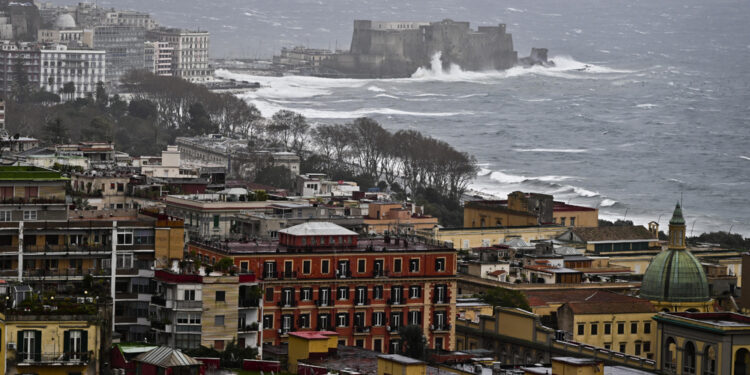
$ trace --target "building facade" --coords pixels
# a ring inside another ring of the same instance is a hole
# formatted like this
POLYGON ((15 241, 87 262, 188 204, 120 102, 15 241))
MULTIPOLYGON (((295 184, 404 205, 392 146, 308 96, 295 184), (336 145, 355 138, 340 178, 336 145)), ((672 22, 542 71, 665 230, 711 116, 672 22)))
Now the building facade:
POLYGON ((137 70, 144 69, 145 59, 145 30, 143 27, 131 26, 109 25, 111 26, 98 26, 94 28, 93 45, 95 49, 106 51, 106 81, 111 84, 116 84, 122 75, 131 70, 137 70))
POLYGON ((230 257, 241 272, 254 272, 263 281, 263 343, 277 345, 288 341, 290 331, 328 330, 337 332, 341 344, 361 347, 379 352, 399 353, 399 328, 414 324, 422 328, 429 348, 452 350, 454 329, 451 323, 455 314, 456 282, 456 252, 451 249, 395 239, 359 240, 357 233, 330 223, 306 223, 280 231, 279 242, 259 243, 224 242, 215 244, 191 243, 187 248, 208 264, 225 257, 230 257))
POLYGON ((156 75, 163 76, 172 76, 172 66, 174 54, 174 48, 170 46, 168 42, 157 42, 147 41, 145 44, 145 69, 156 75))
POLYGON ((186 80, 192 82, 202 82, 210 79, 213 72, 209 65, 209 53, 210 33, 206 31, 192 31, 183 29, 165 28, 158 28, 149 31, 149 40, 160 42, 166 42, 173 49, 172 68, 172 75, 186 80))
POLYGON ((28 80, 30 87, 39 87, 40 83, 41 67, 41 51, 33 45, 26 43, 16 43, 8 41, 2 41, 0 44, 0 87, 5 98, 14 90, 14 82, 17 82, 17 78, 19 74, 24 74, 28 80), (17 68, 23 68, 22 73, 17 71, 17 68))
POLYGON ((65 100, 71 100, 95 94, 98 82, 104 82, 106 78, 106 53, 102 50, 87 50, 69 49, 61 44, 49 49, 41 49, 41 69, 40 84, 44 90, 54 93, 61 93, 61 97, 65 100), (74 93, 66 93, 62 91, 66 84, 74 84, 74 93))

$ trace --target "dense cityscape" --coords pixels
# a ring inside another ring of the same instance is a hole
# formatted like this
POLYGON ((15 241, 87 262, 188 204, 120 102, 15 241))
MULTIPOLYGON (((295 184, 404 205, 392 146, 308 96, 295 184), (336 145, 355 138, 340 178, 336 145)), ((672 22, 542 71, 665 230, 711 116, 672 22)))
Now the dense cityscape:
POLYGON ((216 77, 216 66, 268 75, 301 74, 338 78, 346 76, 397 77, 431 62, 430 49, 388 56, 390 46, 441 45, 444 66, 458 60, 465 67, 487 58, 495 69, 555 66, 544 48, 533 48, 530 56, 519 59, 504 25, 471 29, 467 22, 392 22, 356 21, 351 51, 285 47, 272 60, 210 60, 210 32, 164 26, 146 12, 112 9, 86 2, 72 6, 0 0, 0 296, 0 372, 8 374, 166 374, 435 375, 446 372, 459 375, 583 374, 590 375, 689 374, 750 374, 750 294, 742 294, 743 265, 750 267, 750 240, 730 231, 693 235, 681 197, 653 191, 675 206, 647 225, 601 219, 599 208, 569 202, 538 191, 514 191, 502 197, 473 190, 470 184, 481 170, 475 156, 415 129, 389 130, 371 117, 336 123, 318 123, 288 109, 263 114, 238 93, 259 88, 260 83, 216 77), (481 53, 483 43, 495 43, 497 51, 481 53), (387 34, 388 43, 373 42, 387 34))

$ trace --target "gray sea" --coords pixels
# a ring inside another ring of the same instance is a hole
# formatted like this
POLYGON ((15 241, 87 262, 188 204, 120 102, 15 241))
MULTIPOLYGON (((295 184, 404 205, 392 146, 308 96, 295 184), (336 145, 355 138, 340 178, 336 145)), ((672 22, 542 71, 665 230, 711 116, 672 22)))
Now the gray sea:
POLYGON ((465 72, 458 66, 446 71, 425 67, 406 80, 341 80, 304 77, 265 78, 218 71, 219 76, 260 81, 266 87, 242 95, 268 116, 281 108, 300 112, 317 123, 344 122, 357 116, 373 116, 389 129, 415 128, 475 155, 483 168, 472 187, 499 196, 515 190, 545 192, 569 203, 600 207, 603 219, 629 219, 641 224, 655 219, 665 228, 676 201, 682 198, 690 232, 729 230, 750 236, 750 2, 746 0, 570 0, 364 1, 342 0, 219 0, 211 2, 191 0, 109 0, 98 4, 149 11, 164 25, 206 29, 212 33, 212 55, 228 57, 268 57, 283 46, 304 45, 321 48, 348 48, 353 19, 437 21, 446 18, 471 22, 473 26, 506 23, 521 57, 527 55, 532 47, 548 47, 556 68, 516 68, 502 72, 465 72))

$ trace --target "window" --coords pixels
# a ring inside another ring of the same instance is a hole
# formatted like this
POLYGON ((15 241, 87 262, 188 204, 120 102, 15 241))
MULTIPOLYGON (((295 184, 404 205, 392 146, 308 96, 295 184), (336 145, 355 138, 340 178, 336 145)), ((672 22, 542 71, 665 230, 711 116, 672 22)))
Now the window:
POLYGON ((611 343, 605 343, 604 346, 605 349, 607 350, 611 350, 611 343))
POLYGON ((184 294, 183 294, 185 302, 186 301, 195 301, 196 297, 196 291, 194 290, 184 290, 184 294))
POLYGON ((610 335, 611 333, 611 323, 605 323, 604 326, 604 334, 606 335, 610 335))
POLYGON ((592 322, 590 332, 591 330, 591 335, 598 335, 598 323, 593 323, 592 322))
POLYGON ((329 264, 330 264, 329 260, 322 260, 321 263, 321 273, 323 274, 327 274, 330 272, 329 268, 329 264))
POLYGON ((133 243, 133 231, 131 230, 126 230, 124 231, 118 231, 117 238, 117 244, 120 245, 132 245, 133 243))
POLYGON ((447 286, 445 285, 436 285, 435 288, 433 297, 434 303, 437 303, 442 304, 447 303, 447 294, 446 296, 447 286))
POLYGON ((306 275, 311 273, 311 260, 304 260, 303 263, 303 274, 307 274, 306 275))
POLYGON ((409 298, 412 299, 416 299, 421 297, 421 287, 417 285, 418 286, 410 286, 409 291, 409 298))
POLYGON ((328 288, 319 288, 318 306, 327 306, 331 304, 331 298, 330 289, 328 288))
POLYGON ((18 332, 18 336, 19 342, 17 352, 23 361, 32 361, 41 359, 41 331, 24 330, 18 332))
POLYGON ((565 226, 566 224, 566 219, 565 217, 561 217, 560 220, 560 224, 561 226, 565 226))
POLYGON ((398 312, 394 312, 392 313, 391 314, 391 320, 390 324, 392 330, 397 330, 402 324, 402 313, 398 312))
POLYGON ((445 270, 445 258, 437 258, 435 261, 435 271, 438 272, 444 272, 445 270))
POLYGON ((270 287, 271 288, 266 288, 265 297, 266 301, 273 301, 274 299, 274 288, 270 287))
POLYGON ((298 320, 299 329, 300 328, 310 328, 310 314, 300 314, 298 320))
POLYGON ((44 260, 45 268, 48 269, 57 269, 59 264, 59 260, 57 259, 46 259, 44 260))
POLYGON ((364 327, 366 326, 365 317, 365 313, 363 312, 358 312, 354 314, 354 326, 359 327, 364 327))
POLYGON ((218 302, 225 302, 226 295, 225 291, 216 291, 215 296, 215 301, 218 302))
POLYGON ((410 325, 420 325, 421 323, 421 312, 419 311, 409 311, 408 316, 408 320, 410 325))
POLYGON ((570 217, 570 226, 575 226, 575 219, 577 218, 573 217, 570 217))
POLYGON ((624 322, 620 322, 618 323, 617 324, 617 334, 624 334, 625 328, 624 330, 625 324, 624 322))
POLYGON ((264 315, 263 318, 263 329, 273 329, 274 327, 273 320, 274 322, 274 316, 271 314, 267 315, 264 315))
POLYGON ((220 351, 224 349, 224 340, 214 340, 214 349, 215 349, 220 351))
POLYGON ((286 333, 292 330, 293 328, 293 315, 289 314, 285 314, 281 316, 281 327, 282 333, 286 333))
POLYGON ((397 354, 400 353, 400 339, 391 339, 389 343, 389 353, 393 354, 397 354))
POLYGON ((384 261, 381 259, 373 261, 373 276, 377 277, 379 276, 383 276, 384 274, 384 270, 383 265, 384 261))
POLYGON ((33 187, 25 187, 24 189, 25 199, 28 201, 35 198, 38 198, 39 192, 39 188, 35 186, 31 186, 33 187))
POLYGON ((650 341, 644 341, 642 347, 643 347, 643 351, 647 353, 651 351, 651 345, 650 341))
POLYGON ((636 322, 631 322, 631 334, 637 334, 638 328, 638 323, 636 322))
POLYGON ((320 330, 326 330, 330 328, 330 314, 318 314, 318 325, 317 329, 320 330))
POLYGON ((213 227, 218 229, 220 221, 220 216, 218 215, 213 215, 213 227))
POLYGON ((419 272, 419 259, 411 259, 409 263, 409 271, 412 272, 419 272))
POLYGON ((360 273, 365 273, 366 271, 366 260, 364 259, 358 259, 357 264, 357 272, 360 273))
POLYGON ((300 300, 305 301, 311 301, 313 292, 312 293, 312 288, 304 288, 300 289, 300 300))
POLYGON ((447 321, 446 319, 447 315, 445 311, 435 311, 434 314, 433 319, 433 323, 436 329, 444 330, 447 326, 447 321))
POLYGON ((0 211, 0 222, 7 222, 12 220, 11 217, 11 211, 0 211))
POLYGON ((375 326, 383 326, 385 321, 385 313, 383 312, 373 312, 372 315, 372 325, 375 326))
POLYGON ((383 286, 376 286, 374 287, 373 288, 373 299, 379 299, 377 300, 383 299, 383 286))
POLYGON ((402 271, 402 259, 398 258, 396 259, 394 259, 394 263, 393 272, 396 273, 401 273, 402 271))
POLYGON ((392 304, 400 304, 403 296, 403 288, 400 286, 393 286, 391 289, 391 296, 390 294, 392 304))
POLYGON ((63 342, 64 349, 64 353, 72 359, 81 359, 83 354, 88 352, 87 346, 88 332, 81 330, 70 330, 64 332, 64 344, 63 342))
POLYGON ((622 342, 624 343, 619 343, 619 352, 621 353, 625 353, 626 351, 626 347, 627 343, 622 342))
POLYGON ((223 315, 216 315, 215 318, 215 326, 224 326, 225 316, 223 315))
POLYGON ((635 355, 640 356, 641 354, 641 345, 643 345, 639 342, 636 342, 635 345, 635 355))
POLYGON ((585 329, 585 324, 578 324, 577 329, 577 335, 584 335, 585 329))
POLYGON ((355 290, 355 304, 359 305, 363 305, 367 304, 367 287, 362 286, 358 286, 355 290))
POLYGON ((347 327, 348 325, 349 316, 348 313, 338 313, 336 319, 337 328, 338 327, 347 327))
POLYGON ((643 329, 644 334, 650 334, 651 332, 651 323, 649 322, 644 322, 644 325, 643 329))
POLYGON ((338 263, 336 271, 336 276, 338 277, 345 278, 350 276, 351 274, 348 260, 339 260, 338 263))
POLYGON ((348 300, 349 298, 349 288, 347 287, 339 287, 337 290, 337 299, 340 300, 348 300))
POLYGON ((247 262, 240 262, 240 272, 243 273, 247 273, 249 269, 249 263, 247 262))
POLYGON ((26 221, 33 221, 37 220, 37 211, 35 210, 24 210, 23 213, 23 220, 26 221))

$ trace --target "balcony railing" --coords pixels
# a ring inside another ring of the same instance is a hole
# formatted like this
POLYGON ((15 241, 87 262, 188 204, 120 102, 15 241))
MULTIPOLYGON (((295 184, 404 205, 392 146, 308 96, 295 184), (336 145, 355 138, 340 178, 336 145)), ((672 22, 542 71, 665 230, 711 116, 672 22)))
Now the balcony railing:
POLYGON ((389 272, 386 270, 373 270, 372 275, 373 277, 378 278, 383 277, 387 277, 389 276, 389 272))
POLYGON ((449 331, 451 330, 451 325, 449 324, 443 324, 441 325, 432 325, 430 326, 430 330, 434 332, 449 331))
POLYGON ((175 309, 201 309, 202 307, 202 301, 194 301, 178 300, 176 301, 175 302, 175 309))
POLYGON ((331 307, 335 304, 333 299, 319 299, 315 301, 316 306, 321 307, 331 307))
POLYGON ((255 322, 247 325, 242 325, 238 327, 238 331, 241 332, 253 332, 258 331, 259 327, 259 324, 255 322))
POLYGON ((151 299, 151 303, 160 306, 166 306, 166 300, 164 297, 160 296, 152 296, 151 299))
POLYGON ((259 307, 259 304, 260 300, 258 299, 240 299, 239 302, 239 307, 242 308, 250 308, 259 307))
POLYGON ((341 272, 337 269, 335 273, 335 277, 339 279, 344 279, 351 278, 352 276, 352 274, 350 270, 348 270, 345 272, 341 272))
MULTIPOLYGON (((87 269, 66 268, 62 269, 32 269, 23 271, 23 278, 78 278, 86 275, 97 276, 107 276, 111 273, 109 269, 87 269)), ((6 275, 6 271, 7 271, 7 276, 17 276, 18 272, 17 270, 3 270, 3 275, 6 275)))
POLYGON ((297 306, 297 302, 295 300, 291 299, 292 300, 283 300, 277 303, 278 308, 279 307, 286 308, 295 307, 297 306))
POLYGON ((28 366, 51 365, 79 365, 88 363, 91 356, 91 352, 75 352, 45 353, 23 352, 18 352, 16 358, 16 364, 19 366, 27 365, 28 366))
POLYGON ((403 300, 401 299, 388 299, 387 302, 388 305, 399 305, 403 304, 403 300))
POLYGON ((354 303, 355 303, 356 306, 365 306, 370 304, 370 300, 366 298, 362 298, 362 299, 357 298, 354 303))
POLYGON ((357 334, 369 334, 371 330, 371 327, 367 326, 368 327, 362 326, 354 326, 354 333, 357 334))

